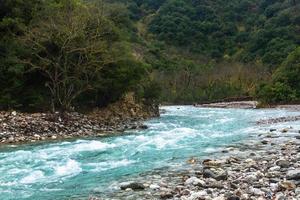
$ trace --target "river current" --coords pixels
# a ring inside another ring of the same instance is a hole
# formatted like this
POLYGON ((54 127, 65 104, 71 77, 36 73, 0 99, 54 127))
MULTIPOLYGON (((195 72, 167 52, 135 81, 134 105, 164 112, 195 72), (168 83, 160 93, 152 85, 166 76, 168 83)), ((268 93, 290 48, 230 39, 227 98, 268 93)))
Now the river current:
POLYGON ((160 118, 150 120, 145 123, 150 127, 145 130, 128 131, 123 135, 99 138, 80 139, 47 143, 5 146, 0 148, 0 200, 28 200, 85 199, 92 194, 98 195, 116 192, 116 185, 129 179, 154 170, 182 167, 187 159, 194 157, 202 157, 219 151, 229 144, 242 143, 252 136, 269 131, 270 127, 281 128, 292 126, 300 127, 300 122, 293 122, 276 125, 256 125, 256 120, 288 116, 299 115, 300 113, 286 110, 274 109, 247 110, 241 109, 197 108, 190 106, 167 106, 161 108, 165 111, 160 118))

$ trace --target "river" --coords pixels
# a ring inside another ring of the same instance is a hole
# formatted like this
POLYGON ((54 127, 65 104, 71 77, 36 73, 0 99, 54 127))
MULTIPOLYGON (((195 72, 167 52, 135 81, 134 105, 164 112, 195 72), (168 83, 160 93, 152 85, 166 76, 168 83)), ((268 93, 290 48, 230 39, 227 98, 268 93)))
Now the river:
MULTIPOLYGON (((271 125, 255 125, 257 120, 284 116, 299 115, 299 112, 292 112, 287 110, 273 109, 260 109, 256 110, 204 108, 197 108, 190 106, 167 106, 161 108, 166 111, 158 118, 147 121, 148 129, 144 130, 127 131, 126 134, 112 137, 81 139, 47 143, 4 146, 0 148, 0 200, 32 200, 77 199, 86 198, 91 194, 99 195, 116 192, 116 184, 155 170, 171 168, 179 168, 185 165, 187 159, 194 157, 202 157, 219 151, 228 144, 241 143, 254 135, 268 131, 271 125)), ((287 127, 288 122, 277 126, 287 127)), ((290 124, 300 125, 298 121, 290 124)))

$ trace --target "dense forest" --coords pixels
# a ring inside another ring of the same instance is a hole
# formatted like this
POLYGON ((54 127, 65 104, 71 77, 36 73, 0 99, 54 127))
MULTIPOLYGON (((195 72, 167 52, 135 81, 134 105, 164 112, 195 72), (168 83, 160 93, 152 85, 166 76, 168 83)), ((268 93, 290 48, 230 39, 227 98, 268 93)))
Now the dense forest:
POLYGON ((298 0, 179 0, 40 0, 0 0, 0 109, 50 110, 61 109, 75 109, 85 107, 104 106, 117 100, 128 91, 133 91, 138 99, 168 103, 190 103, 220 100, 227 98, 250 97, 257 98, 266 103, 300 102, 300 4, 298 0))

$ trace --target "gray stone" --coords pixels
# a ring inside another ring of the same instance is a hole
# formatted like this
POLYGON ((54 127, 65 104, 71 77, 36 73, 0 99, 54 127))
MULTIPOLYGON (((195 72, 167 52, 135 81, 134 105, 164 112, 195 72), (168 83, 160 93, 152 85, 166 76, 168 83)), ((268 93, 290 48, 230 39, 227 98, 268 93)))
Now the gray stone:
POLYGON ((195 185, 204 186, 205 184, 205 182, 204 181, 199 179, 196 177, 192 177, 188 179, 185 181, 186 186, 187 185, 195 185))
POLYGON ((126 183, 122 183, 120 187, 122 190, 125 190, 129 188, 133 190, 144 190, 145 188, 145 186, 141 183, 133 182, 130 182, 126 183))
POLYGON ((160 189, 160 186, 156 184, 152 184, 148 187, 151 189, 156 190, 160 189))
POLYGON ((203 177, 206 178, 213 178, 217 180, 227 180, 227 172, 221 169, 204 169, 203 172, 203 177))
POLYGON ((300 178, 300 169, 296 169, 294 170, 289 170, 287 173, 287 179, 299 180, 300 178))
POLYGON ((161 200, 162 199, 168 199, 173 197, 174 196, 172 192, 173 191, 168 190, 166 191, 164 191, 160 193, 161 200))
POLYGON ((194 200, 205 199, 207 196, 207 192, 205 191, 201 191, 192 193, 191 194, 187 199, 188 200, 194 200))
POLYGON ((233 195, 229 197, 228 196, 227 200, 240 200, 240 197, 236 196, 237 195, 233 195))
POLYGON ((281 167, 282 168, 288 168, 290 165, 289 161, 285 160, 278 160, 277 162, 276 160, 276 165, 281 167))

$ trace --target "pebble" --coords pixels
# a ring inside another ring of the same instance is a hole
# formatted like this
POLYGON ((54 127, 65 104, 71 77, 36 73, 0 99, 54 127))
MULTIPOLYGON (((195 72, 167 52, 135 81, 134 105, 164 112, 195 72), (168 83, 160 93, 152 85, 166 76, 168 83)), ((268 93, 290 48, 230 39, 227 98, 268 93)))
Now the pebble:
POLYGON ((276 165, 280 166, 282 168, 288 168, 290 165, 289 161, 284 160, 280 159, 282 160, 277 160, 276 163, 276 165))
POLYGON ((186 186, 187 185, 195 185, 204 186, 205 185, 205 181, 201 180, 196 177, 192 177, 188 179, 185 181, 186 186))
POLYGON ((160 186, 156 184, 152 184, 148 187, 151 189, 156 190, 160 189, 160 186))

